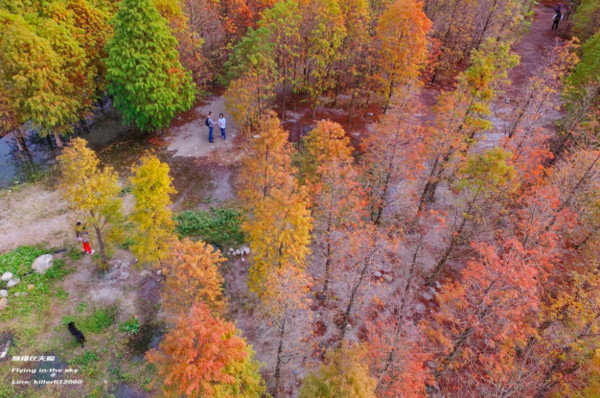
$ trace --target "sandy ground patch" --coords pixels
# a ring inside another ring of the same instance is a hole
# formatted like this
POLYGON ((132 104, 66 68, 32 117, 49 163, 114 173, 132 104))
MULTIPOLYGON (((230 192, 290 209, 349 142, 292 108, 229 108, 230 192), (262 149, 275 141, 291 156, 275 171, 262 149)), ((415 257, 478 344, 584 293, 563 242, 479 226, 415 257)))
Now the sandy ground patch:
POLYGON ((223 151, 232 148, 234 139, 239 133, 239 129, 235 124, 232 117, 225 108, 225 99, 221 96, 209 97, 208 102, 195 107, 190 111, 176 118, 170 130, 170 135, 168 139, 168 151, 175 151, 175 156, 192 157, 199 157, 206 156, 211 152, 216 150, 223 151), (227 121, 226 134, 228 139, 224 140, 220 138, 221 134, 217 124, 214 128, 214 143, 208 143, 208 127, 204 124, 209 111, 213 111, 213 119, 216 123, 219 113, 223 113, 227 121))
POLYGON ((0 254, 9 251, 23 245, 34 245, 43 243, 49 247, 60 247, 73 235, 72 226, 75 222, 76 215, 69 212, 68 205, 61 197, 60 192, 47 190, 42 184, 24 186, 16 190, 6 190, 0 191, 0 196, 3 205, 0 211, 0 254))

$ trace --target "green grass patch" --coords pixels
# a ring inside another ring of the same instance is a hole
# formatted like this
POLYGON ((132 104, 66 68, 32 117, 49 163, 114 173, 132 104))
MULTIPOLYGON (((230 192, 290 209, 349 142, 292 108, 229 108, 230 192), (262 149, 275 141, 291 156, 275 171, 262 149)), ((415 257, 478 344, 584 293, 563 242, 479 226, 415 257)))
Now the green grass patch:
POLYGON ((93 352, 90 352, 86 350, 86 352, 82 355, 76 357, 69 361, 69 364, 72 365, 80 366, 86 369, 89 365, 99 361, 99 358, 97 354, 93 352))
MULTIPOLYGON (((116 305, 97 309, 88 316, 83 317, 74 315, 63 316, 61 322, 64 326, 71 322, 74 322, 77 328, 84 332, 99 333, 114 324, 118 311, 116 305)), ((81 305, 81 303, 77 306, 81 305)))
POLYGON ((87 303, 85 301, 81 301, 76 307, 76 311, 80 313, 82 313, 87 307, 87 303))
MULTIPOLYGON (((23 246, 10 252, 0 256, 0 273, 9 272, 13 273, 14 278, 19 278, 20 282, 15 286, 9 289, 8 307, 0 315, 0 321, 5 321, 13 318, 16 316, 25 316, 33 311, 40 313, 47 309, 49 304, 49 298, 56 293, 52 288, 55 283, 66 275, 73 271, 73 267, 67 267, 64 261, 60 259, 55 259, 52 267, 43 275, 32 272, 31 265, 36 258, 41 255, 50 253, 52 251, 38 247, 23 246), (31 283, 35 287, 31 290, 27 289, 31 283), (18 297, 13 294, 18 293, 18 297)), ((7 282, 0 282, 0 289, 5 288, 7 282)))
POLYGON ((81 323, 81 328, 83 331, 87 331, 95 333, 98 333, 111 326, 115 321, 117 313, 117 306, 111 306, 101 309, 97 309, 88 317, 84 319, 81 323))
POLYGON ((83 254, 81 247, 71 246, 68 253, 69 258, 74 261, 77 261, 82 258, 83 254))
POLYGON ((58 288, 54 294, 54 298, 55 297, 62 300, 62 299, 66 299, 68 296, 68 292, 67 292, 61 287, 59 288, 58 288))
POLYGON ((236 209, 218 208, 213 207, 209 210, 189 210, 176 214, 174 218, 177 223, 176 230, 180 237, 191 236, 196 236, 208 243, 213 244, 222 248, 228 244, 241 243, 245 240, 240 228, 242 217, 242 212, 236 209))
POLYGON ((138 334, 140 330, 140 324, 138 320, 134 318, 132 318, 118 326, 121 332, 132 336, 138 334))

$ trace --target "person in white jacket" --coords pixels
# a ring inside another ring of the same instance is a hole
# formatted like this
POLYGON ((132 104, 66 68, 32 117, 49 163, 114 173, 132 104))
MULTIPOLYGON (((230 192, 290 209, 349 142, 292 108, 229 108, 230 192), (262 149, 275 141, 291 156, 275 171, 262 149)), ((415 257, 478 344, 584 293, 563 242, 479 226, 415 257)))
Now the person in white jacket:
POLYGON ((219 127, 221 131, 221 138, 225 140, 226 138, 226 120, 222 112, 219 114, 218 123, 219 127))

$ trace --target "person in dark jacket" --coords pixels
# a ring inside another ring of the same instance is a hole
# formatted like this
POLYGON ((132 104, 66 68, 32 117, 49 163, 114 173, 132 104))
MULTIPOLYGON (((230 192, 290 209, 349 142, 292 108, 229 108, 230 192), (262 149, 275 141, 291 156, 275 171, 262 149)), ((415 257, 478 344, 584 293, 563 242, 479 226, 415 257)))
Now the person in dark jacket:
POLYGON ((561 6, 559 4, 559 6, 555 11, 555 13, 553 17, 553 21, 552 30, 557 30, 559 22, 562 18, 561 10, 561 6))
POLYGON ((205 122, 209 129, 209 142, 212 143, 214 142, 213 138, 213 134, 214 122, 212 118, 212 112, 211 110, 208 114, 208 117, 205 122))

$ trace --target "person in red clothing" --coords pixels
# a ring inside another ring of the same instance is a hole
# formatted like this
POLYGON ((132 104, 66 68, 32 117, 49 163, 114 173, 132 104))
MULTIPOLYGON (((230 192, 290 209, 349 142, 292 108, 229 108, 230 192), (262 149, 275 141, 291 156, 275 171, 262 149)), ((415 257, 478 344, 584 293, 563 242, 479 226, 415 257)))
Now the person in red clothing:
POLYGON ((94 252, 95 251, 91 249, 89 241, 89 236, 87 231, 86 230, 83 234, 82 241, 83 239, 83 248, 86 254, 92 255, 94 252))

